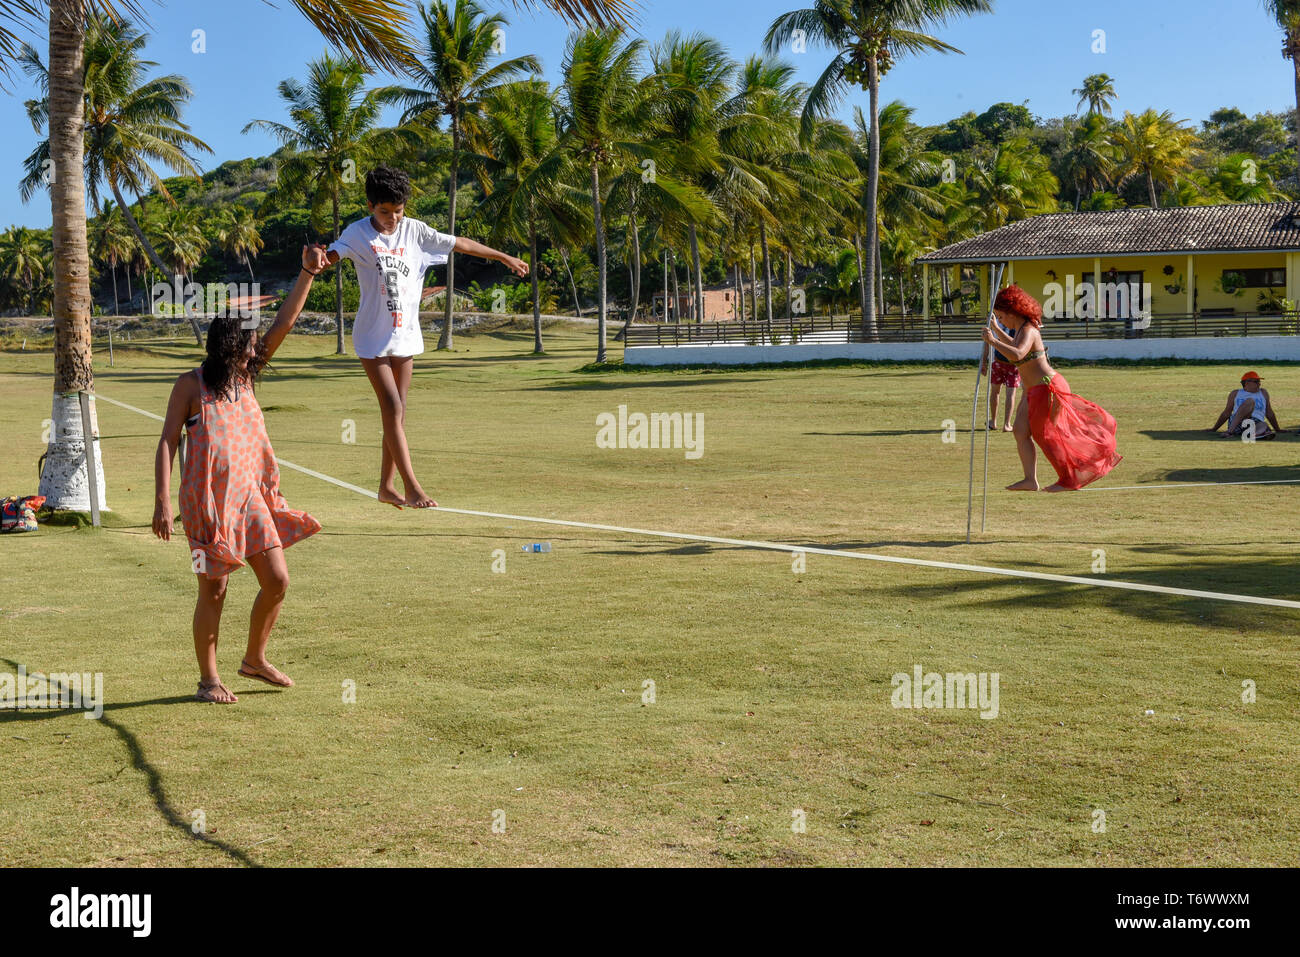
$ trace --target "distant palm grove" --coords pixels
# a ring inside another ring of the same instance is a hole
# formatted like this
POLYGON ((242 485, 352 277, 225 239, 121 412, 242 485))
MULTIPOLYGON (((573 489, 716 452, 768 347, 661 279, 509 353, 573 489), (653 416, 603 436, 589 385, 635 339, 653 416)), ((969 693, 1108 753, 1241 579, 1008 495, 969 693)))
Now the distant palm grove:
MULTIPOLYGON (((728 283, 734 318, 774 318, 800 308, 862 315, 922 312, 917 255, 1020 219, 1054 211, 1261 202, 1300 198, 1294 112, 1248 114, 1225 105, 1197 127, 1155 106, 1136 112, 1112 109, 1121 91, 1106 73, 1080 78, 1075 115, 1045 119, 1014 103, 996 103, 935 126, 918 126, 904 101, 880 98, 891 62, 904 55, 960 54, 937 35, 953 17, 991 13, 987 0, 830 1, 777 17, 762 49, 737 60, 714 37, 674 32, 648 43, 617 27, 585 27, 570 36, 557 84, 546 83, 537 57, 497 55, 508 18, 475 3, 435 1, 420 11, 398 85, 384 85, 351 54, 328 54, 281 79, 279 114, 249 118, 246 129, 270 132, 282 146, 271 156, 230 161, 201 172, 208 149, 185 122, 193 94, 184 76, 158 74, 146 55, 147 35, 131 21, 88 14, 84 43, 84 162, 94 311, 115 316, 151 312, 149 290, 154 282, 256 282, 273 295, 295 275, 303 242, 331 240, 348 223, 367 214, 362 181, 380 161, 409 171, 415 192, 406 214, 514 252, 535 266, 531 279, 518 280, 475 259, 438 267, 428 281, 455 289, 430 307, 443 313, 440 346, 451 346, 453 308, 534 314, 537 351, 542 351, 541 313, 582 313, 599 321, 599 358, 605 358, 605 321, 701 320, 705 287, 728 283), (822 73, 812 86, 797 83, 785 53, 800 30, 822 73), (387 107, 396 108, 397 127, 379 125, 387 107), (842 104, 851 108, 851 123, 833 118, 842 104)), ((51 310, 54 280, 50 231, 14 227, 0 235, 0 311, 40 315, 51 310)), ((26 105, 35 135, 20 188, 25 199, 47 192, 49 77, 41 53, 26 46, 13 59, 39 91, 26 105)), ((314 287, 307 308, 337 315, 338 347, 343 352, 343 313, 356 309, 359 289, 349 266, 314 287)), ((1280 27, 1296 20, 1276 2, 1280 27)))

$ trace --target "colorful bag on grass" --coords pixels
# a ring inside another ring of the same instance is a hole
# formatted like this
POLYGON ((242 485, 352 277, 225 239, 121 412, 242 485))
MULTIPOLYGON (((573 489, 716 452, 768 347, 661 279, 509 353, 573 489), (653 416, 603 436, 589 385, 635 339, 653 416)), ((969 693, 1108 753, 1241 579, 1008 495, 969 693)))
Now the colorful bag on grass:
POLYGON ((38 527, 36 512, 45 503, 45 496, 12 496, 0 501, 0 533, 36 531, 38 527))

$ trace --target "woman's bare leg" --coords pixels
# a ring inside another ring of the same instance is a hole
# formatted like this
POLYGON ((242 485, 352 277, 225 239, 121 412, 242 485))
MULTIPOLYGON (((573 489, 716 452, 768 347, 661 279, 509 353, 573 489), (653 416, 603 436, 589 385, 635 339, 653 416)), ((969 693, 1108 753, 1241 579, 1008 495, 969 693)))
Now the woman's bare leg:
POLYGON ((199 592, 193 619, 193 639, 201 676, 201 685, 213 686, 207 694, 207 699, 222 703, 233 703, 239 699, 221 685, 216 656, 220 623, 228 580, 227 575, 214 579, 201 574, 197 577, 199 592))
POLYGON ((1017 390, 1015 386, 1008 386, 1005 405, 1004 420, 1003 431, 1013 431, 1013 426, 1012 422, 1014 401, 1017 390))
MULTIPOLYGON (((375 359, 360 359, 379 401, 384 433, 384 454, 391 458, 393 465, 402 478, 406 492, 405 496, 396 498, 396 489, 391 487, 391 478, 386 487, 381 474, 380 500, 396 505, 400 504, 415 507, 429 507, 437 505, 424 491, 414 475, 403 426, 405 406, 403 387, 399 386, 397 375, 404 371, 399 367, 395 372, 394 361, 389 356, 375 359)), ((405 358, 406 383, 409 387, 410 358, 405 358)))
POLYGON ((1025 478, 1007 487, 1009 491, 1039 491, 1040 487, 1037 480, 1036 466, 1037 462, 1037 452, 1032 437, 1029 424, 1027 393, 1017 410, 1013 429, 1017 443, 1017 450, 1024 470, 1025 478))
POLYGON ((278 546, 248 557, 247 561, 257 577, 260 588, 251 612, 248 642, 240 673, 261 675, 277 685, 292 686, 292 680, 267 662, 265 653, 270 633, 278 617, 289 583, 289 577, 283 549, 278 546))

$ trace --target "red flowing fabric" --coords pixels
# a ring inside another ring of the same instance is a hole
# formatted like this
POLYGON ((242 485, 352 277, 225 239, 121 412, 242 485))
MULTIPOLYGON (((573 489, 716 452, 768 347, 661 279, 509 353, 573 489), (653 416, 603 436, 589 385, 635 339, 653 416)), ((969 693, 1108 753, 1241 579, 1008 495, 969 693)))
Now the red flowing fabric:
POLYGON ((1099 406, 1070 392, 1068 382, 1058 372, 1048 384, 1039 384, 1029 389, 1027 396, 1031 434, 1057 473, 1059 484, 1068 489, 1080 489, 1109 473, 1122 460, 1116 449, 1116 420, 1099 406))

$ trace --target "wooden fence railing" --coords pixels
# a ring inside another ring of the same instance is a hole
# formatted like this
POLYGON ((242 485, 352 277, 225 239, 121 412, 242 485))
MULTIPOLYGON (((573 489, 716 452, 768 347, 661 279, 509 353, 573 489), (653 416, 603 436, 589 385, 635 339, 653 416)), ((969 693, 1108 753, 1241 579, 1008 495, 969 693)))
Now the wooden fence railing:
MULTIPOLYGON (((894 316, 878 317, 876 338, 872 340, 864 334, 859 316, 801 318, 735 322, 675 323, 637 323, 626 329, 625 346, 776 345, 825 343, 978 341, 985 321, 984 316, 936 316, 926 320, 918 316, 894 316)), ((1048 339, 1095 339, 1271 336, 1300 334, 1300 313, 1211 315, 1203 314, 1155 316, 1144 326, 1142 320, 1044 320, 1044 336, 1048 339)))

